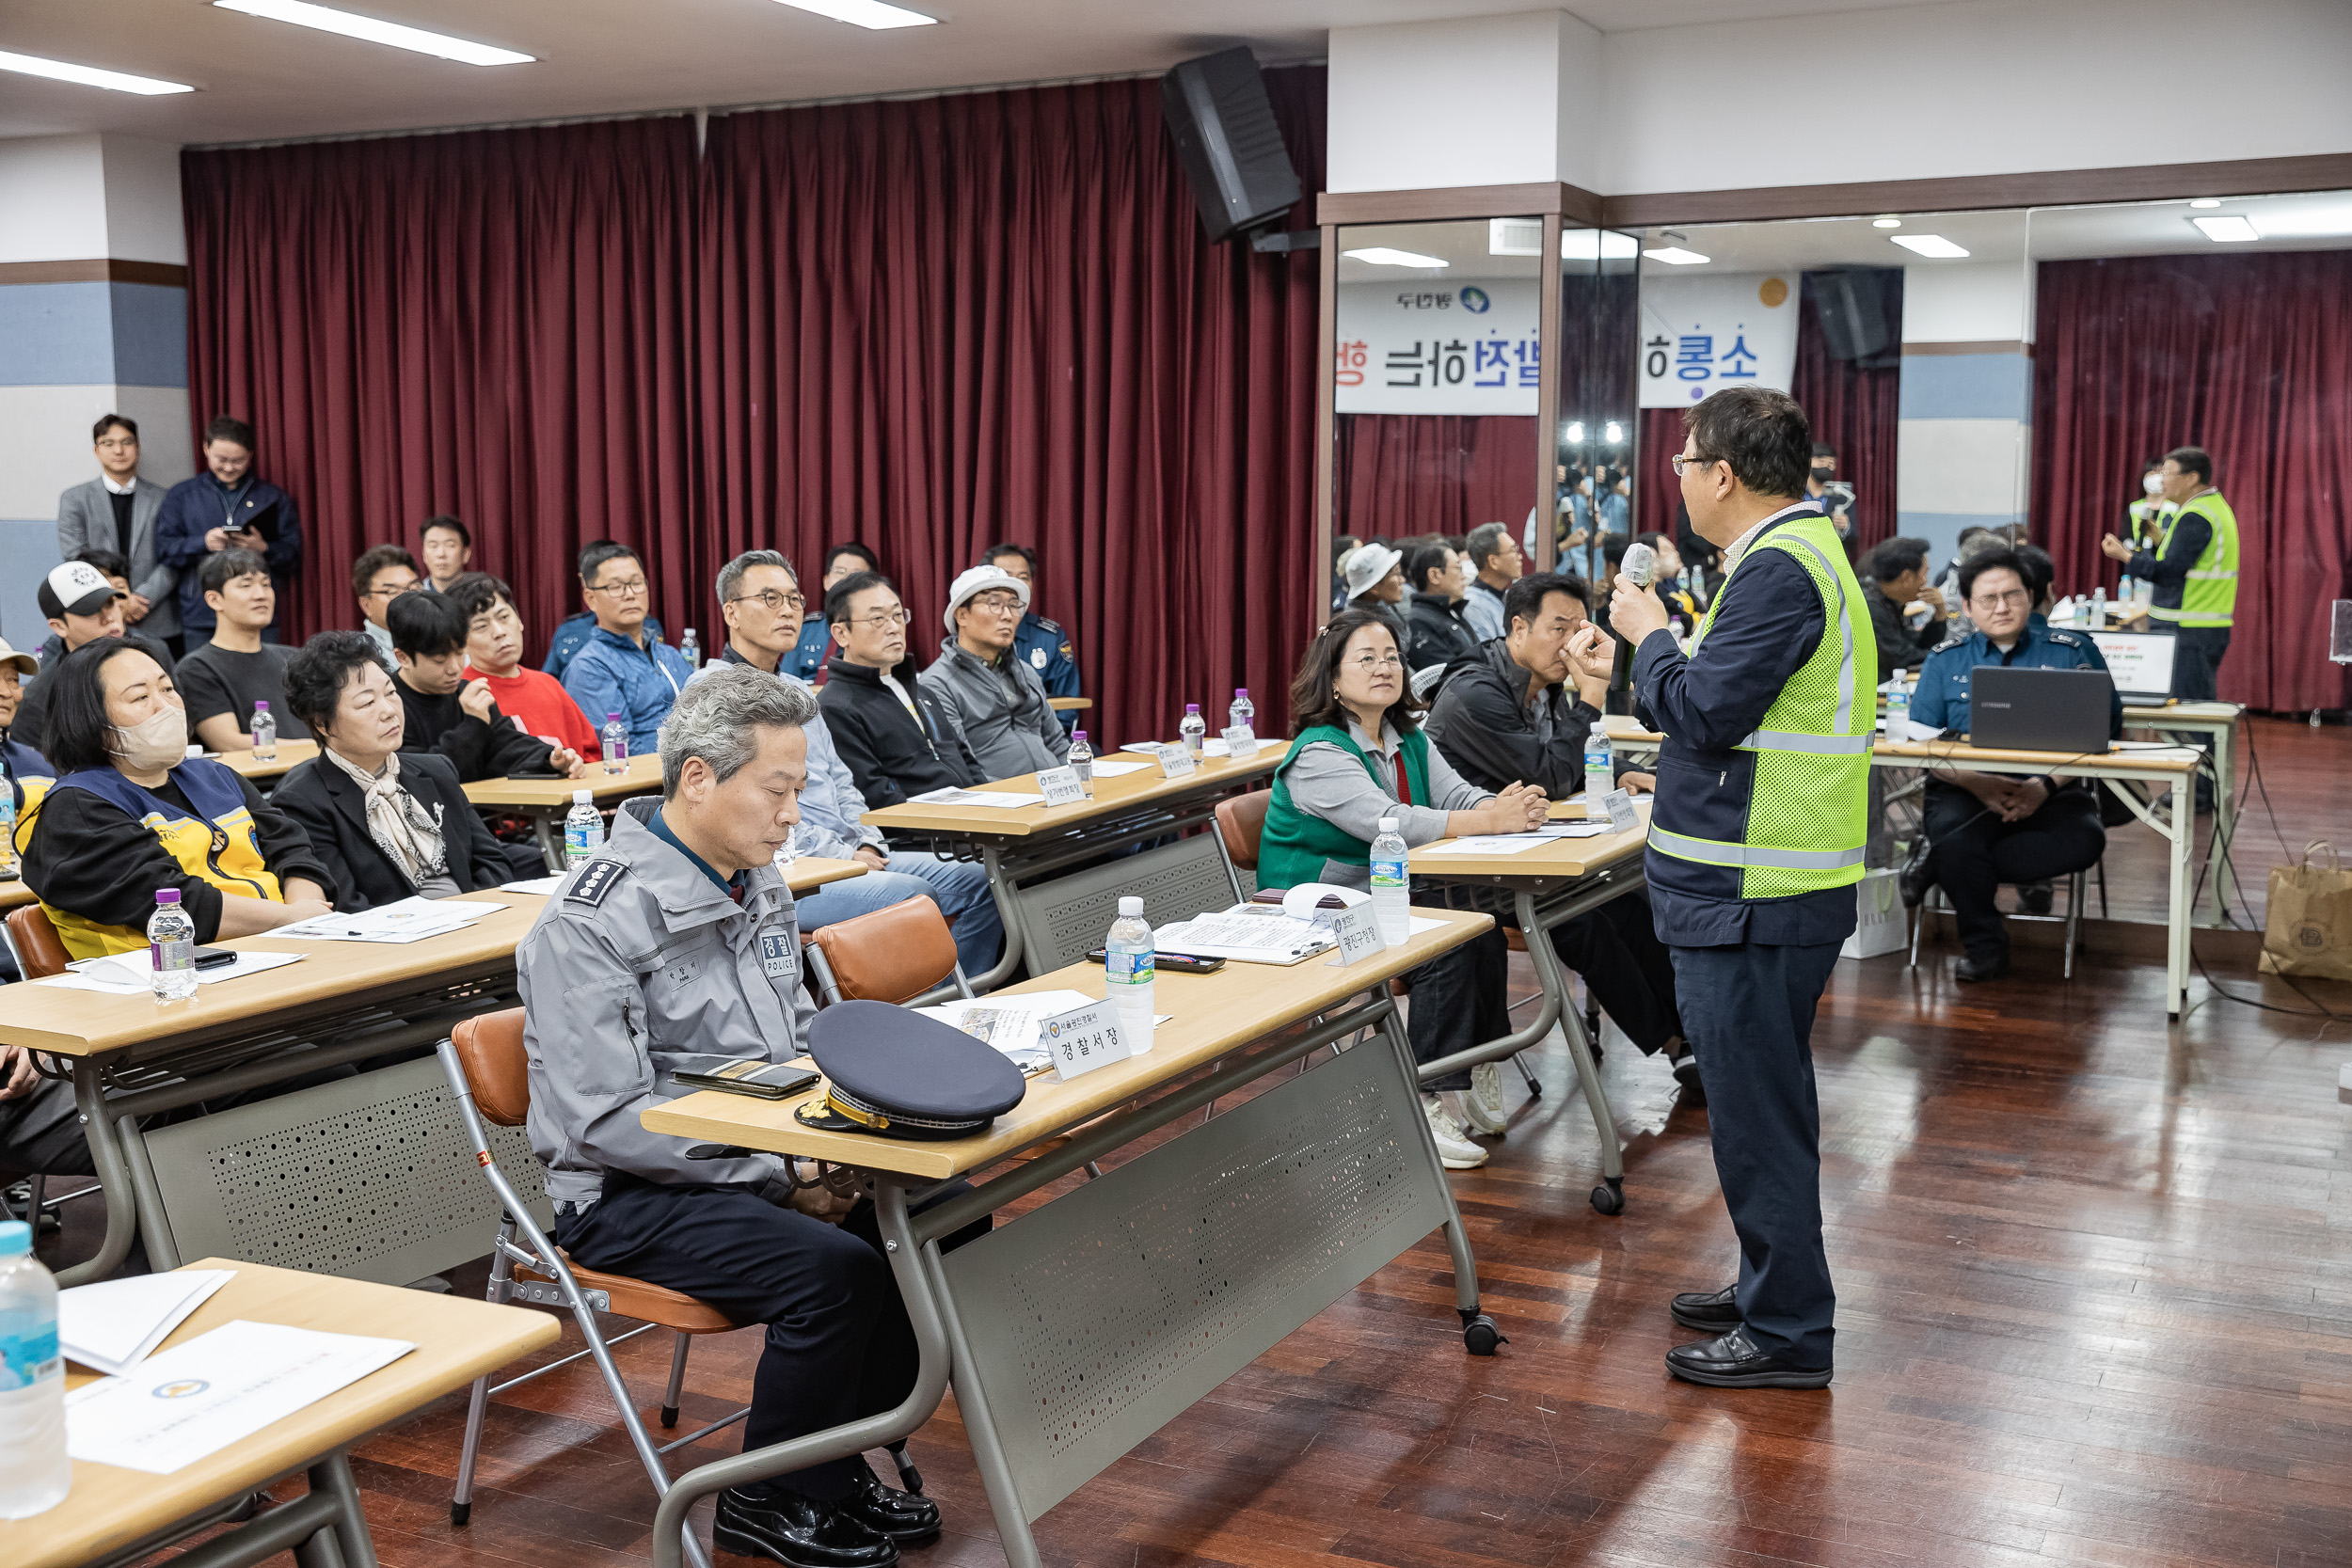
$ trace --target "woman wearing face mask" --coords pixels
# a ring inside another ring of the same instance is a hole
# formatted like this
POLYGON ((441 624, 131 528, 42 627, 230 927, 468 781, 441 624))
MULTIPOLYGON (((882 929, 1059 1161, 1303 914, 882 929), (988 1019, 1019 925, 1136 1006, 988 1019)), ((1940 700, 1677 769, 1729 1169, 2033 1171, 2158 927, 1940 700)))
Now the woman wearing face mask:
POLYGON ((233 770, 213 760, 187 757, 188 730, 182 702, 159 662, 123 639, 100 638, 69 654, 42 678, 52 690, 43 747, 59 778, 22 826, 23 880, 36 893, 67 950, 76 958, 133 951, 146 945, 145 928, 159 888, 177 888, 200 942, 258 933, 332 910, 324 890, 329 879, 303 831, 233 770))

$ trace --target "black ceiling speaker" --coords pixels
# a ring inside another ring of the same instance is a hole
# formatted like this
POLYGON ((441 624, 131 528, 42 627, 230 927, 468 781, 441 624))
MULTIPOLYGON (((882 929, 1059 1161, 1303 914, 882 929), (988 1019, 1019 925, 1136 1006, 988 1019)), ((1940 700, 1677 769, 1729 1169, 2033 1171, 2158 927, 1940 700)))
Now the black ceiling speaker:
POLYGON ((1301 198, 1302 188, 1279 129, 1255 57, 1248 47, 1237 47, 1179 64, 1161 82, 1164 113, 1211 243, 1272 225, 1301 198))

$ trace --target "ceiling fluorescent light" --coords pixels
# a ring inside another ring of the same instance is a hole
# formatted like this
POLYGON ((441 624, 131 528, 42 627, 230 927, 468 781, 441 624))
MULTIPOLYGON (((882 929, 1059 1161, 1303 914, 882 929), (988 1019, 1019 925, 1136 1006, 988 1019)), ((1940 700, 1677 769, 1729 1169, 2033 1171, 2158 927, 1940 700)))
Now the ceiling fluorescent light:
POLYGON ((214 0, 215 6, 270 20, 275 20, 477 66, 493 66, 533 62, 534 56, 373 18, 310 4, 304 0, 214 0))
POLYGON ((1646 249, 1642 252, 1644 256, 1672 265, 1684 265, 1706 264, 1711 260, 1708 256, 1677 246, 1668 246, 1661 248, 1646 249))
POLYGON ((1562 235, 1562 256, 1564 260, 1589 261, 1602 259, 1618 260, 1634 258, 1640 251, 1639 242, 1634 235, 1607 230, 1583 229, 1565 230, 1562 235))
POLYGON ((1899 217, 1888 215, 1878 217, 1872 220, 1875 228, 1885 230, 1898 228, 1901 227, 1902 220, 1899 217))
POLYGON ((2241 215, 2231 214, 2219 216, 2198 216, 2190 220, 2209 240, 2218 243, 2251 243, 2261 240, 2264 236, 2249 219, 2241 215))
POLYGON ((859 26, 877 30, 936 24, 939 19, 877 0, 777 0, 782 4, 859 26))
POLYGON ((1944 259, 1967 257, 1971 252, 1938 234, 1896 234, 1888 236, 1893 243, 1926 257, 1944 259))
POLYGON ((189 86, 2 51, 0 51, 0 70, 108 89, 145 95, 185 93, 197 90, 189 86))
POLYGON ((1343 256, 1375 265, 1419 268, 1446 268, 1450 263, 1445 260, 1386 246, 1376 246, 1343 251, 1343 256))
POLYGON ((2219 198, 2194 198, 2187 203, 2192 208, 2203 210, 2217 209, 2222 204, 2219 198))
POLYGON ((2260 207, 2250 219, 2264 239, 2328 237, 2352 234, 2352 207, 2343 206, 2296 209, 2280 204, 2260 207))

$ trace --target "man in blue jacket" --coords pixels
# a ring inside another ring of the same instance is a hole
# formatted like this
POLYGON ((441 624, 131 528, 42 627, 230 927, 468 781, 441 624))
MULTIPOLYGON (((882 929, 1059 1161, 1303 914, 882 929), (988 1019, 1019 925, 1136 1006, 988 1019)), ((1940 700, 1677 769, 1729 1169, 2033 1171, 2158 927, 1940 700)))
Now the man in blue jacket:
POLYGON ((657 750, 660 726, 694 672, 682 656, 647 629, 649 585, 644 564, 633 551, 614 542, 598 542, 581 552, 579 577, 596 626, 564 673, 564 689, 600 732, 608 715, 617 714, 628 729, 630 752, 640 755, 657 750))
MULTIPOLYGON (((1928 781, 1923 828, 1933 849, 1906 875, 1905 897, 1915 904, 1930 881, 1940 884, 1952 903, 1965 954, 1955 971, 1958 979, 1972 982, 1995 978, 2009 970, 2009 941, 1995 900, 1999 883, 2039 883, 2089 867, 2103 854, 2105 835, 2094 786, 2087 782, 1937 768, 1928 781)), ((2033 614, 2036 573, 2016 550, 2001 548, 1972 555, 1960 569, 1959 593, 1976 630, 1940 643, 1923 664, 1909 713, 1915 723, 1958 732, 1970 728, 1970 676, 1978 666, 2102 670, 2103 662, 2087 634, 2039 624, 2033 614)), ((2110 692, 2110 736, 2122 733, 2122 701, 2110 692)))
MULTIPOLYGON (((300 517, 294 499, 254 472, 255 433, 248 421, 223 415, 209 422, 202 449, 208 470, 175 485, 166 494, 156 521, 155 556, 159 562, 178 569, 179 626, 192 648, 207 641, 216 623, 215 611, 204 601, 199 567, 207 556, 230 548, 245 548, 263 557, 281 602, 303 557, 300 517)), ((265 641, 278 641, 274 626, 262 632, 265 641)))

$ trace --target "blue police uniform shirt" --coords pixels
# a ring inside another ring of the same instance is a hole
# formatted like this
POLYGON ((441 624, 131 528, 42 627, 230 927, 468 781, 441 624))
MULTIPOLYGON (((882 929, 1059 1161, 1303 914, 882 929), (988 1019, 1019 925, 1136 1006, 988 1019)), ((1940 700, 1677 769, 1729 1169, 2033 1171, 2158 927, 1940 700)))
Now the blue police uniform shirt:
MULTIPOLYGON (((1012 657, 1030 666, 1050 697, 1077 697, 1083 695, 1073 647, 1066 632, 1054 622, 1032 611, 1025 613, 1015 634, 1012 657)), ((1073 729, 1078 718, 1074 709, 1058 713, 1065 730, 1073 729)))
MULTIPOLYGON (((1968 731, 1970 674, 1977 666, 1994 664, 2015 668, 2076 669, 2107 670, 2105 660, 2087 632, 2052 627, 2039 615, 2030 617, 2017 642, 2004 655, 1981 630, 1949 639, 1931 653, 1923 663, 1909 711, 1914 722, 1954 732, 1968 731)), ((2120 697, 2110 692, 2111 735, 2122 732, 2122 705, 2120 697)))
POLYGON ((807 683, 815 685, 826 663, 826 652, 831 642, 830 626, 821 613, 810 615, 804 622, 795 649, 783 660, 782 669, 807 683))

